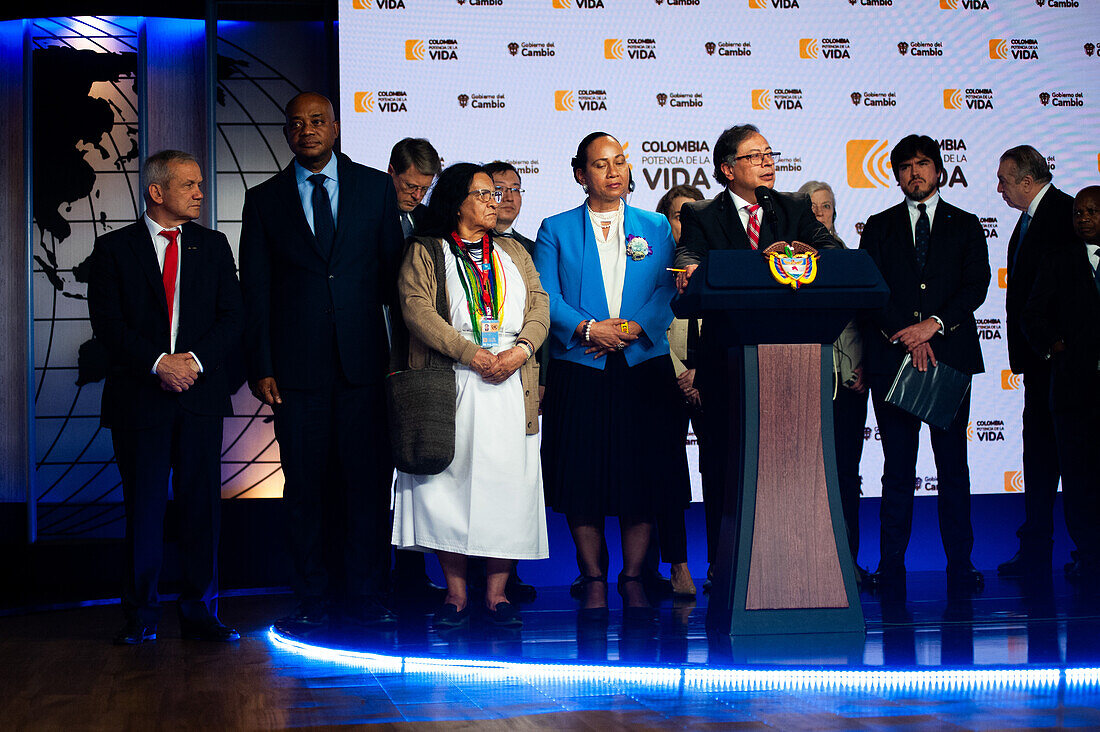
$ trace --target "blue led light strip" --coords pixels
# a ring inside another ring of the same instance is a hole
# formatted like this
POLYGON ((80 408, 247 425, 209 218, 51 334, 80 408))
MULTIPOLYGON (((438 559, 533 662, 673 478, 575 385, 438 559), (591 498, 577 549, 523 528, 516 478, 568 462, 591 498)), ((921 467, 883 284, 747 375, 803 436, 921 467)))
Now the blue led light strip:
POLYGON ((435 674, 452 677, 513 678, 571 681, 612 681, 643 684, 654 687, 682 687, 703 691, 720 690, 854 688, 861 689, 915 689, 932 690, 951 689, 1040 688, 1057 686, 1064 681, 1067 686, 1100 686, 1100 668, 1014 668, 891 670, 856 670, 805 668, 681 668, 515 662, 487 660, 397 656, 311 645, 279 633, 272 626, 267 633, 276 646, 313 659, 357 667, 369 672, 435 674))

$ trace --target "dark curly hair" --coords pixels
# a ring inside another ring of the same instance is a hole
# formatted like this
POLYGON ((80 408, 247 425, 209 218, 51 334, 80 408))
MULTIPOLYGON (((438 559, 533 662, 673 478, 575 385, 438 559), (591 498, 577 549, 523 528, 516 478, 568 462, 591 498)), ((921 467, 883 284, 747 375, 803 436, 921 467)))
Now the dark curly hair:
POLYGON ((429 236, 448 237, 455 229, 459 215, 459 210, 467 197, 471 180, 477 174, 486 172, 483 166, 470 163, 456 163, 443 170, 436 182, 427 209, 428 215, 417 233, 429 236))

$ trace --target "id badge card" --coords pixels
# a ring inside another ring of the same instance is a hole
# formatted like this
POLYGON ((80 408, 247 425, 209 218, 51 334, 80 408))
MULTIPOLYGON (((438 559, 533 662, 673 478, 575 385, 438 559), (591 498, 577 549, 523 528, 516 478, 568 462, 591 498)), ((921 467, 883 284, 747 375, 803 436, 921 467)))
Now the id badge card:
POLYGON ((495 318, 483 318, 481 322, 481 344, 483 348, 490 349, 498 347, 500 343, 500 320, 495 318))

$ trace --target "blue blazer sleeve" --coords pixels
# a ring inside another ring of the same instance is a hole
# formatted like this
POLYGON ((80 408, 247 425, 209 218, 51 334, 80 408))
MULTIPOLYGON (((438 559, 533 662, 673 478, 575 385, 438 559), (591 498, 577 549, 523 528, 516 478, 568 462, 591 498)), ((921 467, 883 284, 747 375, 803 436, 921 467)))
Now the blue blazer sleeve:
POLYGON ((580 308, 580 272, 583 248, 576 243, 563 238, 567 217, 572 211, 544 219, 537 234, 534 262, 544 288, 549 296, 551 323, 550 332, 552 357, 559 357, 569 348, 580 344, 574 332, 578 324, 594 317, 580 308))

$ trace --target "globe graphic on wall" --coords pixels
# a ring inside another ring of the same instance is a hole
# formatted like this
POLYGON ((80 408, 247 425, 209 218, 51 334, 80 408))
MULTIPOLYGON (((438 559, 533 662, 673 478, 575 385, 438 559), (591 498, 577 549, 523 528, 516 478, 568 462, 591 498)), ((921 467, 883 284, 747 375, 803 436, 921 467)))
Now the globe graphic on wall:
MULTIPOLYGON (((109 432, 99 426, 99 408, 107 356, 92 338, 86 296, 88 261, 96 236, 134 222, 142 211, 139 175, 138 135, 141 124, 136 84, 139 18, 81 17, 36 19, 31 36, 34 77, 34 184, 33 299, 35 446, 39 537, 45 538, 118 537, 124 532, 122 492, 109 432)), ((217 104, 217 186, 218 228, 228 235, 236 256, 244 191, 278 171, 290 158, 281 134, 281 103, 300 90, 280 73, 233 40, 219 37, 217 104)), ((225 419, 221 491, 224 498, 281 496, 282 477, 270 414, 243 386, 233 397, 233 415, 225 419)), ((243 382, 243 368, 239 363, 234 369, 243 382)))

